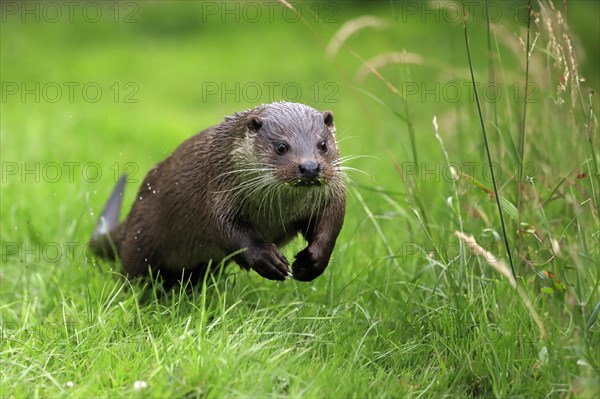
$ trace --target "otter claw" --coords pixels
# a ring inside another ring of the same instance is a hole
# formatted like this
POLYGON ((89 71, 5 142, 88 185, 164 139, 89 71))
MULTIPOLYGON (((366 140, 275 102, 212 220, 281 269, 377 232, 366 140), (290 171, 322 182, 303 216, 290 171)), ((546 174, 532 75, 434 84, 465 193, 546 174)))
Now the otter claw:
POLYGON ((329 258, 325 259, 317 254, 314 248, 308 247, 296 255, 296 259, 293 265, 293 276, 295 280, 302 281, 311 281, 323 273, 327 265, 329 258))
POLYGON ((255 247, 252 251, 245 252, 246 264, 264 278, 272 280, 285 280, 287 275, 289 274, 290 266, 287 260, 274 244, 268 244, 264 246, 255 247))

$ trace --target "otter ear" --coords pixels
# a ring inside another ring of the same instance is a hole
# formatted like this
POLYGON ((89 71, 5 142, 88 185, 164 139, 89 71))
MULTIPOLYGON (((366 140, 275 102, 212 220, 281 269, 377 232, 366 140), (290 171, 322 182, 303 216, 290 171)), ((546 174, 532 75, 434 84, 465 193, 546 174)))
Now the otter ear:
POLYGON ((327 127, 332 128, 334 123, 334 117, 332 112, 327 110, 322 113, 324 122, 327 127))
POLYGON ((248 120, 247 125, 248 129, 253 132, 258 132, 261 128, 263 124, 262 120, 257 116, 253 116, 248 120))

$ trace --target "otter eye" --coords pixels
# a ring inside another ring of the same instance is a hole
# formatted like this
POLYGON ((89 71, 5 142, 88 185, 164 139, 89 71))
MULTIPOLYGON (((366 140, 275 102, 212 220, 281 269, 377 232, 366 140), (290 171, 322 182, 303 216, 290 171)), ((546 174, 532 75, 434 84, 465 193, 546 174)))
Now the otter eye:
POLYGON ((327 145, 325 140, 323 140, 318 143, 318 148, 322 151, 326 153, 328 149, 327 150, 327 145))
POLYGON ((287 144, 283 143, 279 143, 276 147, 276 152, 278 155, 282 155, 286 153, 289 149, 289 147, 287 144))

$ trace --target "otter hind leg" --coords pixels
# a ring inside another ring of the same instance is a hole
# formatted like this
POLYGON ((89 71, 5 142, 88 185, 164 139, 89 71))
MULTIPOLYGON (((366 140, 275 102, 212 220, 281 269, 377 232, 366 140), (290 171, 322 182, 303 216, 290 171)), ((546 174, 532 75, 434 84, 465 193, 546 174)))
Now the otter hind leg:
POLYGON ((115 261, 119 255, 120 242, 122 236, 123 224, 119 224, 108 232, 104 234, 93 235, 89 242, 89 246, 96 255, 100 257, 111 261, 115 261))

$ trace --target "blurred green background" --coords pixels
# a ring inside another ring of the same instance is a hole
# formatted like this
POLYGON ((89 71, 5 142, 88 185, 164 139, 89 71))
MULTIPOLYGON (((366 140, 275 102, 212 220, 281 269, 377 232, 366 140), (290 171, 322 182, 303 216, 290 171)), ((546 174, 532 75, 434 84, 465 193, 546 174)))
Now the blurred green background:
MULTIPOLYGON (((333 2, 297 2, 302 19, 278 2, 156 2, 84 3, 6 2, 2 4, 2 158, 7 161, 99 161, 107 175, 106 164, 138 161, 141 173, 193 133, 220 121, 224 115, 269 101, 295 100, 335 111, 340 136, 345 154, 364 153, 379 156, 384 166, 393 170, 385 151, 401 160, 409 158, 407 128, 355 87, 369 91, 401 111, 399 101, 372 75, 359 84, 353 77, 361 64, 345 47, 331 60, 324 55, 324 46, 345 21, 364 15, 375 15, 388 22, 388 28, 360 30, 345 43, 366 60, 381 53, 406 51, 423 57, 421 65, 387 65, 380 70, 396 87, 419 91, 407 96, 416 130, 418 144, 426 158, 433 114, 440 118, 456 109, 437 85, 458 80, 460 84, 459 103, 469 103, 467 65, 460 16, 456 14, 458 6, 443 2, 416 3, 392 1, 333 2)), ((593 1, 568 1, 568 19, 579 40, 575 41, 583 75, 592 89, 598 89, 598 3, 593 1)), ((475 64, 482 82, 488 77, 483 1, 468 3, 472 12, 472 38, 475 64)), ((505 31, 505 41, 511 41, 515 25, 524 26, 524 2, 492 2, 505 31)), ((458 131, 458 125, 449 123, 447 129, 452 138, 446 145, 473 143, 469 148, 478 148, 472 135, 458 131)), ((504 48, 503 68, 511 70, 522 62, 504 48)), ((522 84, 521 76, 517 75, 509 83, 522 84)), ((381 184, 389 184, 385 174, 380 174, 381 184)))

